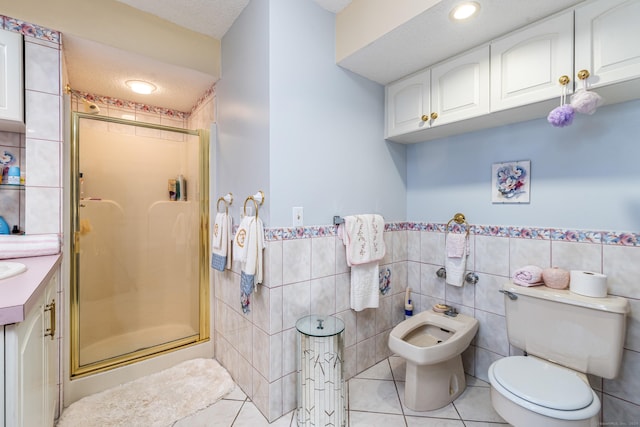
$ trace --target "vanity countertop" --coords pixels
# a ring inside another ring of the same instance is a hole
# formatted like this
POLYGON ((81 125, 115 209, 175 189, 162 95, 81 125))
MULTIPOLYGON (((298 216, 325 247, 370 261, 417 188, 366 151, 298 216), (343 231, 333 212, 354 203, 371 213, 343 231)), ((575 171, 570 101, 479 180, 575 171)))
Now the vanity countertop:
POLYGON ((19 258, 8 260, 22 263, 27 266, 27 270, 24 272, 15 276, 0 280, 0 326, 20 322, 24 320, 26 315, 33 307, 37 299, 62 261, 62 253, 54 255, 42 256, 23 258, 19 258))

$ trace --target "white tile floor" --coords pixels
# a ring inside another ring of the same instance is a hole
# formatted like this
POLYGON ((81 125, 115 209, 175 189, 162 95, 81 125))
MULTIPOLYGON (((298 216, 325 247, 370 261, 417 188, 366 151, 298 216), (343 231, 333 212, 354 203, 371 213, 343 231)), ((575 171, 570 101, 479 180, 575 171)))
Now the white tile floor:
MULTIPOLYGON (((491 407, 489 384, 472 377, 467 377, 467 388, 459 398, 445 407, 434 411, 424 412, 414 412, 404 406, 404 391, 405 363, 400 357, 392 356, 367 370, 348 381, 348 427, 384 426, 389 427, 415 427, 422 426, 445 427, 488 427, 507 426, 504 421, 491 407)), ((297 425, 294 411, 287 414, 270 424, 240 389, 236 388, 232 393, 213 405, 189 417, 176 422, 172 427, 293 427, 297 425)))

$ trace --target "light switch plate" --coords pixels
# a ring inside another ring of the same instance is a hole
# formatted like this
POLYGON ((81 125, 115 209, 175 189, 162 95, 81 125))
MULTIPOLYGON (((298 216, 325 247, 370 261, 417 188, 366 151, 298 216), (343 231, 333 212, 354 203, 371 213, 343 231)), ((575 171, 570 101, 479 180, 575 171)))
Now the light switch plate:
POLYGON ((293 207, 292 211, 293 215, 293 226, 295 227, 299 227, 303 226, 303 207, 293 207))

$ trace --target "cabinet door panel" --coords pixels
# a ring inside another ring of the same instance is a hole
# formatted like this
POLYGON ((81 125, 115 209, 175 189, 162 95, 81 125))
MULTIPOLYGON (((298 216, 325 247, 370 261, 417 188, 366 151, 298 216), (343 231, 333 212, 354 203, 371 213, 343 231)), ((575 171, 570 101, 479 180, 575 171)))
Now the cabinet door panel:
POLYGON ((43 308, 40 304, 18 327, 19 352, 18 357, 18 388, 19 392, 17 404, 18 410, 17 414, 19 426, 41 426, 46 425, 44 418, 45 394, 43 387, 43 380, 45 373, 45 361, 43 308))
POLYGON ((22 55, 23 43, 21 34, 12 32, 5 30, 0 30, 0 119, 23 122, 23 73, 22 66, 23 62, 22 55))
POLYGON ((431 71, 427 70, 416 75, 389 85, 386 87, 387 129, 387 136, 392 136, 410 132, 423 128, 424 126, 428 126, 428 122, 423 122, 421 118, 423 114, 429 114, 430 72, 431 71))
MULTIPOLYGON (((558 80, 561 75, 573 76, 573 12, 567 12, 496 41, 491 46, 491 111, 497 111, 541 101, 561 96, 561 89, 558 80)), ((572 92, 573 85, 569 84, 568 93, 572 92)))
POLYGON ((591 86, 595 87, 627 80, 640 75, 640 13, 640 2, 631 0, 623 1, 603 0, 576 9, 576 72, 585 69, 591 74, 588 81, 591 86))
POLYGON ((432 91, 431 98, 432 110, 438 114, 438 118, 432 121, 432 127, 489 113, 489 47, 486 46, 436 66, 432 67, 432 91))

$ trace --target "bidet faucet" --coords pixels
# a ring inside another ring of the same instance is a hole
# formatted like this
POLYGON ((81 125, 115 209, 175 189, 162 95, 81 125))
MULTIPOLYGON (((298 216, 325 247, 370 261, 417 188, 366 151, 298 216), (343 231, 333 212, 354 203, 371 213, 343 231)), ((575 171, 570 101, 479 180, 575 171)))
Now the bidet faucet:
POLYGON ((451 307, 443 313, 446 315, 451 317, 455 317, 459 314, 458 313, 455 307, 451 307))

